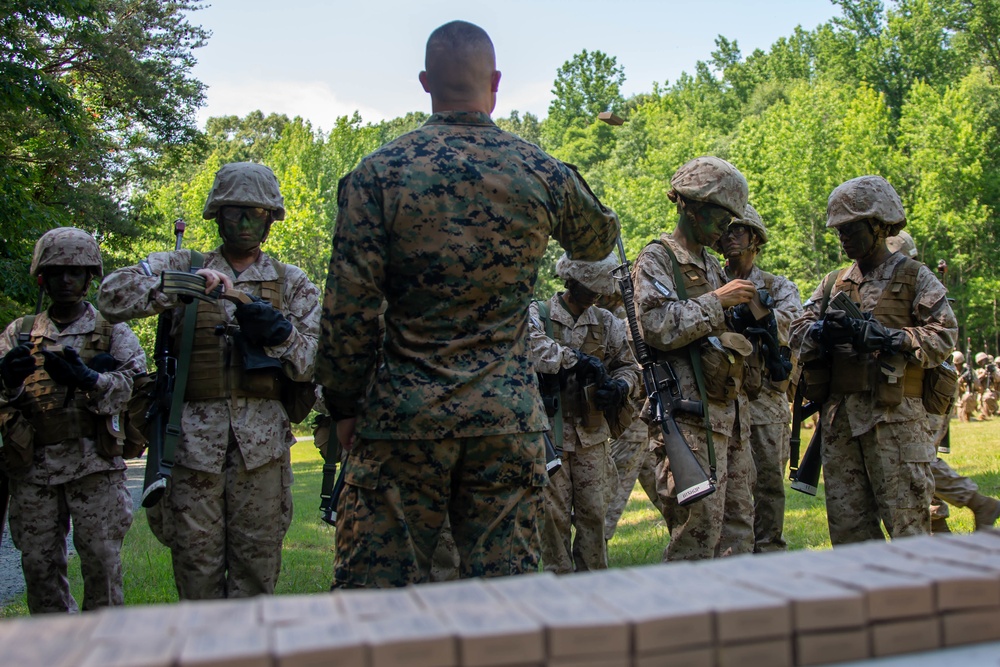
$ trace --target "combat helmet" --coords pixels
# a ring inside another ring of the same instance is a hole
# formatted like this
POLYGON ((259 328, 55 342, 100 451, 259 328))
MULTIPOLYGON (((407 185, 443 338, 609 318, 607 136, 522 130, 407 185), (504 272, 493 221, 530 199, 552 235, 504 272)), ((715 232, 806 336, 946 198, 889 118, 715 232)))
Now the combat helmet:
POLYGON ((41 236, 35 244, 33 256, 29 271, 32 276, 38 276, 46 266, 82 266, 91 269, 96 277, 103 277, 103 265, 99 246, 92 235, 82 230, 72 227, 62 227, 50 230, 41 236))
POLYGON ((975 354, 974 360, 977 366, 982 366, 988 363, 988 354, 982 351, 975 354))
POLYGON ((849 180, 835 188, 829 196, 827 211, 827 228, 835 228, 861 219, 875 219, 886 229, 886 236, 896 236, 906 223, 905 215, 900 197, 893 187, 882 176, 866 175, 849 180))
POLYGON ((886 238, 886 245, 891 252, 899 252, 907 257, 914 258, 919 254, 914 240, 910 234, 904 231, 900 231, 897 235, 886 238))
POLYGON ((283 220, 285 216, 284 203, 276 176, 270 168, 264 165, 248 162, 239 162, 223 165, 217 172, 203 211, 203 218, 207 220, 216 219, 220 206, 242 206, 267 208, 272 211, 274 220, 283 220))
POLYGON ((615 284, 610 272, 621 264, 614 253, 602 260, 594 261, 572 260, 564 253, 556 263, 556 274, 565 281, 571 278, 576 280, 589 290, 602 295, 612 295, 615 291, 615 284))
POLYGON ((965 358, 964 354, 960 351, 957 350, 953 352, 952 357, 954 364, 959 365, 965 365, 965 358))
POLYGON ((748 197, 748 187, 746 179, 734 165, 720 158, 712 156, 701 156, 693 159, 683 165, 675 172, 670 181, 673 190, 685 197, 692 200, 711 203, 727 209, 737 219, 744 215, 748 197))

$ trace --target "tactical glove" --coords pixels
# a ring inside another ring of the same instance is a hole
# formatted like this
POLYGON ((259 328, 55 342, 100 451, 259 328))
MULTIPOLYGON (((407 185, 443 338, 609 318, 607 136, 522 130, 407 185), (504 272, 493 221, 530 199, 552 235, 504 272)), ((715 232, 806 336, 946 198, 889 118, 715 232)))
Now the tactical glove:
POLYGON ((856 333, 855 320, 851 318, 843 311, 835 309, 829 309, 822 320, 814 323, 810 329, 810 337, 826 346, 832 346, 853 341, 856 333))
POLYGON ((737 333, 744 333, 748 327, 756 326, 756 320, 748 304, 744 303, 737 305, 730 309, 728 320, 729 329, 737 333))
POLYGON ((65 347, 61 355, 47 350, 41 351, 44 358, 44 369, 55 382, 71 388, 80 388, 86 390, 92 389, 98 383, 99 373, 85 365, 76 350, 71 347, 65 347))
POLYGON ((852 341, 855 349, 859 352, 866 353, 878 351, 893 354, 905 351, 909 348, 909 337, 903 330, 886 327, 873 318, 863 320, 855 320, 858 324, 856 333, 852 341))
POLYGON ((118 366, 118 362, 110 353, 102 352, 93 357, 88 364, 88 367, 100 373, 104 373, 114 371, 118 366))
POLYGON ((607 372, 602 362, 595 357, 576 350, 578 361, 573 367, 577 374, 577 379, 583 384, 591 384, 602 385, 607 378, 607 372))
POLYGON ((268 303, 258 297, 254 297, 253 301, 248 304, 237 304, 235 313, 245 339, 253 345, 268 347, 279 345, 287 340, 292 333, 293 325, 287 320, 283 314, 268 303))
POLYGON ((595 395, 594 402, 596 408, 604 411, 620 409, 627 399, 629 391, 629 385, 624 379, 618 379, 608 378, 597 390, 595 395))
POLYGON ((0 361, 0 380, 7 389, 14 389, 21 386, 27 378, 35 371, 36 363, 31 351, 31 344, 20 344, 8 351, 0 361))

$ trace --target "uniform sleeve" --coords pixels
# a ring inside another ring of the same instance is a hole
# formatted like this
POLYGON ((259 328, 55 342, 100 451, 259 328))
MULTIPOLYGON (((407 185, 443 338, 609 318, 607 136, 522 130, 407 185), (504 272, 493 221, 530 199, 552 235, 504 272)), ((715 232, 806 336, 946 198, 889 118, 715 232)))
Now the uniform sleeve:
POLYGON ((609 332, 607 353, 605 359, 605 364, 611 376, 615 379, 624 379, 630 386, 629 396, 637 396, 637 390, 641 379, 639 366, 631 349, 627 343, 626 329, 624 323, 609 312, 603 312, 605 330, 609 332))
POLYGON ((110 353, 119 363, 115 371, 100 373, 95 387, 86 392, 88 410, 99 415, 110 415, 119 414, 125 411, 132 392, 134 376, 146 372, 146 358, 138 339, 132 330, 125 323, 118 323, 112 328, 110 353))
POLYGON ((668 351, 683 347, 692 342, 725 328, 724 313, 717 296, 712 292, 690 299, 680 300, 676 292, 671 262, 665 251, 651 244, 638 255, 633 272, 637 315, 645 343, 655 348, 668 351))
POLYGON ((777 324, 779 345, 789 345, 790 335, 792 322, 801 314, 803 310, 798 287, 786 278, 779 276, 773 287, 774 291, 771 295, 774 299, 775 305, 773 310, 777 324))
POLYGON ((387 236, 382 209, 381 191, 375 178, 364 162, 340 181, 338 195, 338 211, 328 276, 324 294, 315 380, 324 387, 327 401, 345 415, 357 413, 357 402, 364 394, 367 380, 377 357, 380 345, 378 318, 382 302, 386 260, 387 236))
POLYGON ((537 373, 555 374, 564 368, 572 368, 577 362, 577 356, 574 349, 560 344, 547 335, 537 306, 534 302, 529 305, 529 354, 537 373))
POLYGON ((281 360, 286 373, 292 380, 304 382, 312 381, 319 337, 320 306, 318 289, 300 269, 290 266, 286 269, 292 278, 286 282, 285 293, 282 299, 284 314, 294 327, 288 339, 276 346, 265 348, 266 354, 281 360))
POLYGON ((156 315, 179 305, 178 297, 165 295, 159 291, 160 275, 164 270, 189 270, 191 265, 190 251, 182 251, 153 253, 142 263, 116 270, 107 276, 100 285, 97 300, 97 306, 103 316, 114 323, 156 315))
POLYGON ((791 323, 790 346, 793 352, 797 352, 801 361, 809 361, 819 358, 822 354, 822 350, 818 342, 813 340, 809 334, 812 325, 819 320, 826 280, 836 278, 827 275, 816 288, 807 302, 803 305, 803 309, 799 316, 791 323))
POLYGON ((571 259, 591 261, 599 261, 608 256, 614 248, 620 232, 620 226, 616 214, 601 203, 577 171, 569 165, 561 164, 564 178, 560 200, 561 206, 557 214, 557 222, 552 231, 552 235, 566 251, 571 259))
POLYGON ((926 266, 921 266, 917 280, 913 317, 918 325, 902 329, 910 336, 913 348, 912 355, 924 368, 933 368, 948 359, 956 344, 958 333, 957 320, 947 299, 945 288, 926 266))
MULTIPOLYGON (((19 318, 9 324, 0 337, 0 358, 6 355, 11 349, 17 345, 18 334, 22 325, 23 318, 19 318)), ((23 390, 23 386, 8 390, 5 386, 0 393, 0 406, 5 405, 19 397, 23 390)))

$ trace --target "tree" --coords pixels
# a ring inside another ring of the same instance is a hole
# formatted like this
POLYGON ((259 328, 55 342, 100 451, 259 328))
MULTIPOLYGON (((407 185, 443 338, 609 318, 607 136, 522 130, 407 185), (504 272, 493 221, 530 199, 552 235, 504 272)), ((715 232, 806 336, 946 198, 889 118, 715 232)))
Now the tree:
POLYGON ((517 110, 513 110, 508 118, 498 118, 495 122, 501 129, 515 134, 526 141, 533 143, 537 145, 541 143, 541 125, 537 116, 529 112, 525 113, 523 119, 517 110))
POLYGON ((624 69, 617 64, 616 58, 597 51, 590 52, 584 50, 559 67, 551 92, 555 96, 548 109, 548 116, 542 124, 542 135, 546 149, 553 149, 562 144, 565 132, 572 127, 583 128, 590 124, 600 112, 614 109, 624 101, 620 91, 625 79, 624 69))
POLYGON ((15 303, 6 304, 12 311, 33 301, 34 288, 26 276, 33 240, 48 227, 75 224, 98 234, 101 240, 138 233, 125 205, 129 192, 144 179, 154 175, 159 156, 195 140, 194 112, 203 101, 203 85, 189 75, 195 61, 191 51, 203 44, 209 33, 187 21, 187 14, 201 7, 194 0, 180 0, 167 3, 156 0, 3 0, 0 15, 0 137, 0 266, 0 292, 15 303))

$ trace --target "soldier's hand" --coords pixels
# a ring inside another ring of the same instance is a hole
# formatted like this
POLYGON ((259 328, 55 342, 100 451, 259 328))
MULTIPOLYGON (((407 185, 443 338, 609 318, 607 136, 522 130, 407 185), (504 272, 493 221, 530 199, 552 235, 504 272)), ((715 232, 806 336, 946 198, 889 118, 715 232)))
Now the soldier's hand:
POLYGON ((618 379, 608 378, 596 391, 594 402, 596 407, 600 410, 604 411, 620 409, 625 403, 628 397, 629 389, 628 383, 623 379, 618 379))
POLYGON ((573 367, 577 374, 578 380, 582 383, 587 384, 591 383, 599 385, 603 384, 607 378, 607 371, 601 361, 595 357, 577 350, 578 362, 573 367))
POLYGON ((748 303, 741 303, 732 308, 729 312, 728 323, 731 330, 738 333, 744 333, 747 328, 756 325, 757 321, 752 312, 748 303))
POLYGON ((28 344, 20 344, 8 351, 0 361, 0 380, 7 389, 15 389, 22 386, 24 382, 36 369, 36 362, 31 350, 32 346, 28 344))
POLYGON ((206 284, 205 293, 209 294, 217 287, 221 284, 223 287, 223 291, 230 291, 234 289, 232 281, 226 274, 212 269, 202 268, 195 272, 195 275, 205 276, 206 284))
POLYGON ((725 309, 743 303, 747 303, 752 300, 757 293, 757 289, 753 283, 747 280, 739 279, 735 279, 713 291, 719 300, 721 306, 725 309))
POLYGON ((99 373, 85 365, 76 350, 71 347, 65 347, 61 354, 46 350, 41 350, 44 358, 44 369, 55 382, 71 388, 80 388, 86 390, 92 389, 98 383, 99 373))
POLYGON ((345 451, 349 451, 354 447, 355 441, 355 430, 357 419, 355 416, 337 421, 336 426, 336 432, 338 441, 340 445, 345 451))
POLYGON ((875 319, 858 320, 857 330, 852 341, 855 348, 858 352, 872 352, 879 351, 891 354, 907 351, 910 347, 909 337, 903 330, 887 328, 875 319))
POLYGON ((271 347, 278 345, 286 341, 292 333, 293 326, 282 313, 263 300, 256 297, 252 303, 237 305, 235 313, 245 339, 254 345, 271 347))
POLYGON ((856 332, 853 319, 847 316, 844 311, 836 309, 829 309, 823 319, 813 324, 810 330, 810 336, 815 340, 825 345, 830 346, 852 342, 856 332))

